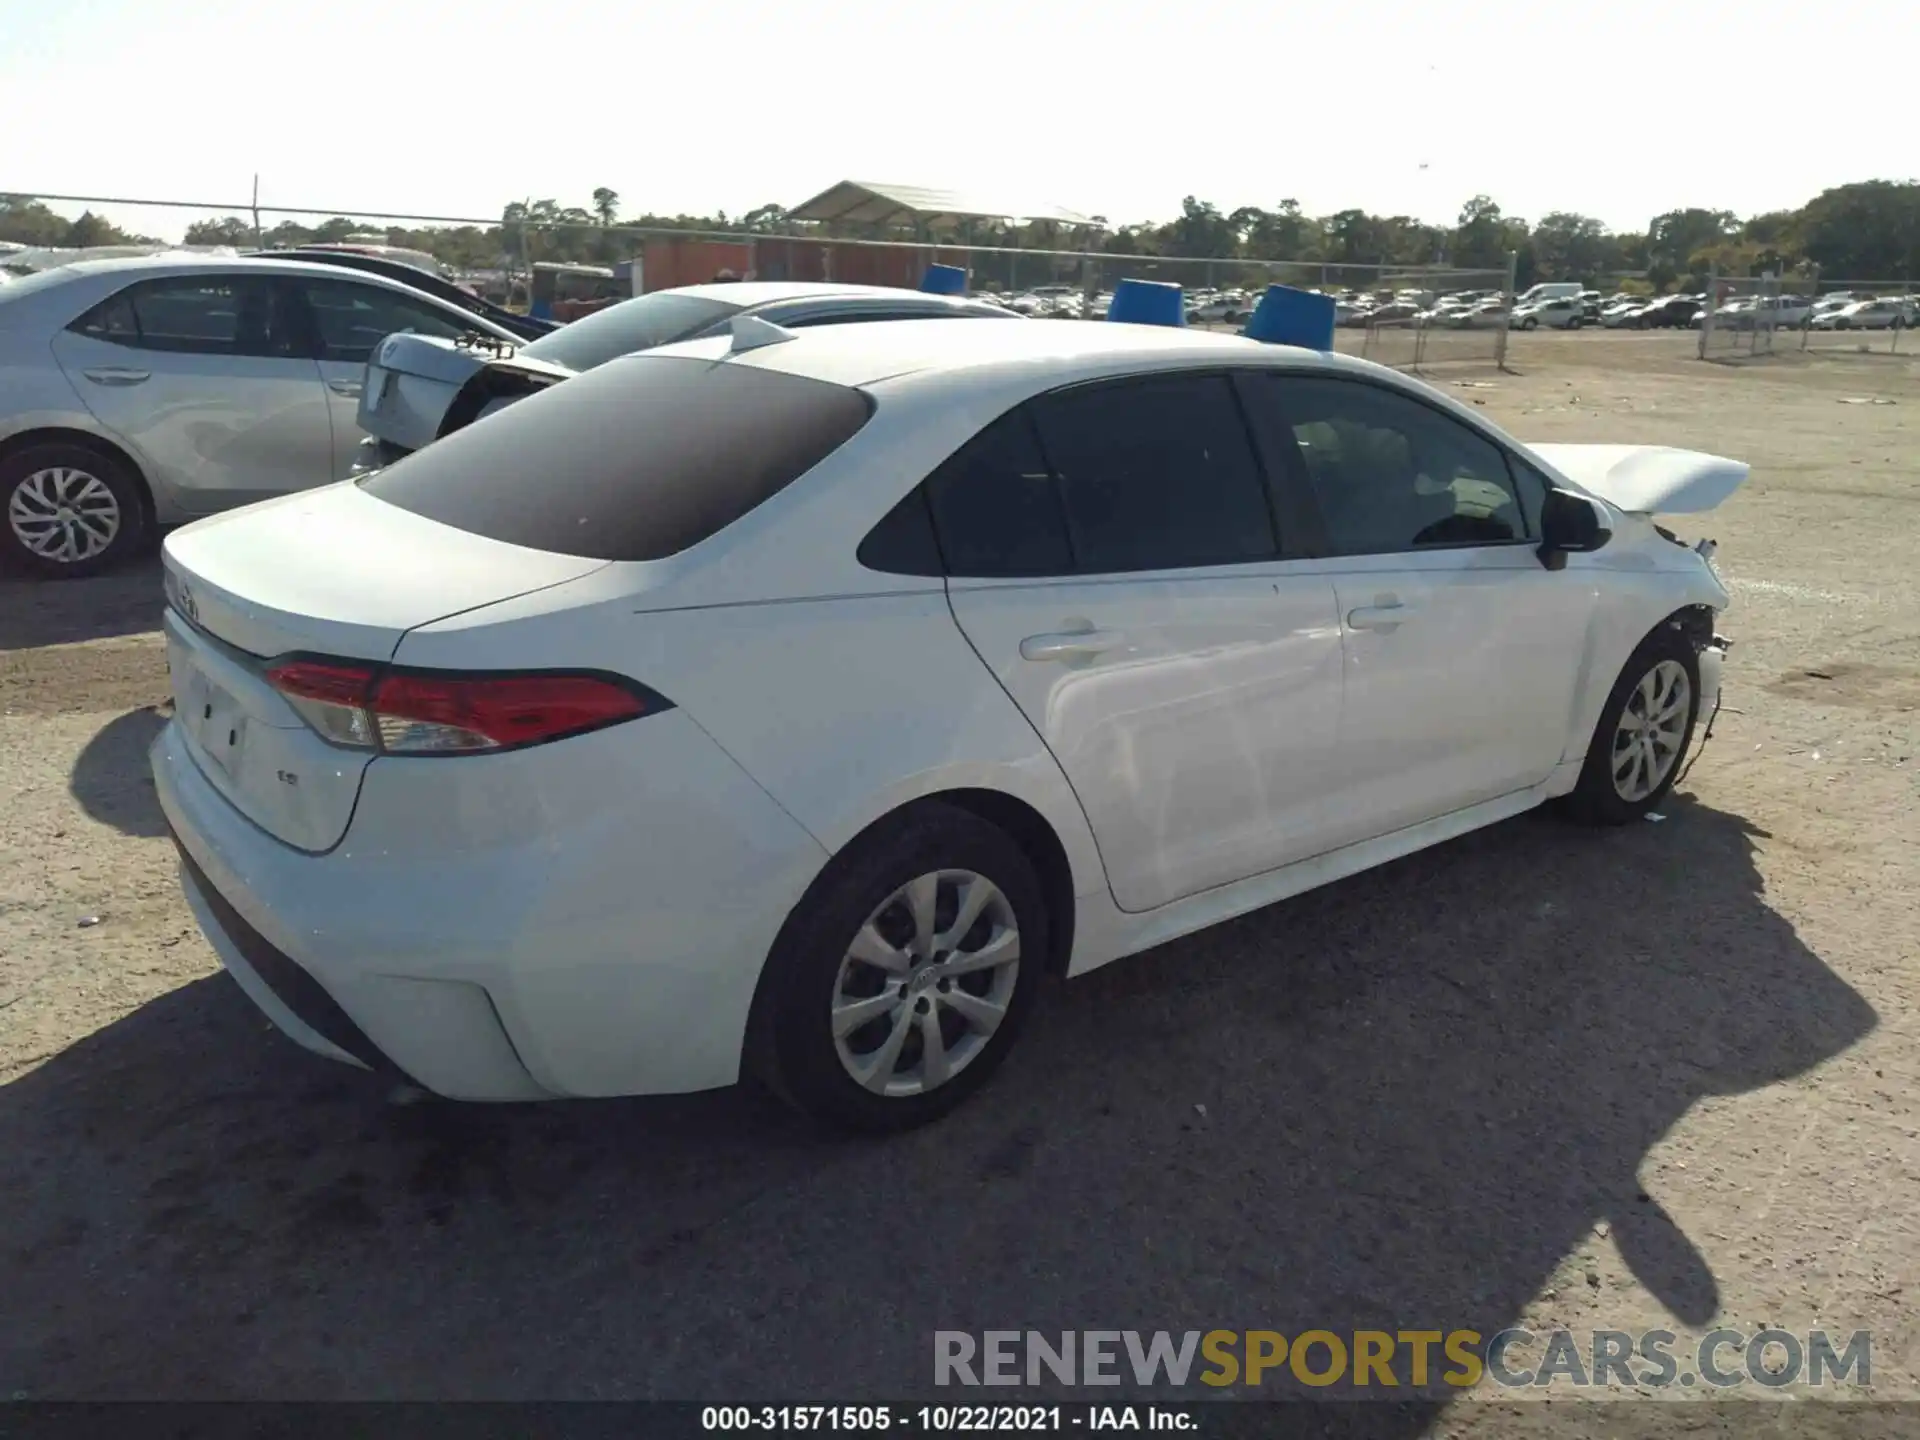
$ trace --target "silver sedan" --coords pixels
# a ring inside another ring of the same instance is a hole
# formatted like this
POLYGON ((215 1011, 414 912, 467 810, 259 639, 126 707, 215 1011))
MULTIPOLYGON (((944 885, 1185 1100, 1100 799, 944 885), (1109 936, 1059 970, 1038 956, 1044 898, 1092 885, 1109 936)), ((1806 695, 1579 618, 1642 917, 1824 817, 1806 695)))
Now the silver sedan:
POLYGON ((516 337, 478 316, 384 278, 301 262, 180 254, 71 263, 16 280, 0 293, 0 563, 55 577, 91 574, 140 549, 161 527, 346 476, 363 435, 355 419, 366 361, 375 344, 396 331, 453 337, 477 332, 513 343, 516 337))

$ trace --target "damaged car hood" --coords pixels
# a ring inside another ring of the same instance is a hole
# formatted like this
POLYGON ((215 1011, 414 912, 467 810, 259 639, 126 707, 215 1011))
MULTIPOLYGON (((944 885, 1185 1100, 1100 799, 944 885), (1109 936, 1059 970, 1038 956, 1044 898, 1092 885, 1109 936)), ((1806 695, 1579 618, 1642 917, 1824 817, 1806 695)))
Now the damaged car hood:
POLYGON ((1541 444, 1528 447, 1534 454, 1586 491, 1627 512, 1637 514, 1690 514, 1712 510, 1733 493, 1749 476, 1747 463, 1706 453, 1669 447, 1604 444, 1541 444))

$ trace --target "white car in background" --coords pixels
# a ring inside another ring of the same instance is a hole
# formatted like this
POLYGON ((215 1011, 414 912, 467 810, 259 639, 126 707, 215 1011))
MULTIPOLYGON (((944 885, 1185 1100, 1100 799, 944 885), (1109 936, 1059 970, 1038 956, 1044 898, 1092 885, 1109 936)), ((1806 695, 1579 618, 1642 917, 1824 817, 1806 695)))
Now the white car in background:
POLYGON ((1509 324, 1511 317, 1503 299, 1485 299, 1463 309, 1449 310, 1443 315, 1441 323, 1453 328, 1468 329, 1497 329, 1509 324))
POLYGON ((376 345, 394 331, 451 339, 473 334, 512 345, 516 337, 488 320, 384 278, 314 263, 177 253, 72 263, 40 271, 0 290, 0 563, 52 578, 95 573, 138 551, 161 527, 346 476, 363 437, 356 415, 366 364, 376 345))
POLYGON ((165 630, 175 705, 151 758, 190 904, 225 966, 272 1021, 306 1048, 462 1099, 508 1100, 698 1090, 756 1073, 806 1111, 847 1127, 888 1130, 932 1119, 984 1082, 1012 1045, 1048 971, 1071 975, 1557 799, 1587 822, 1625 824, 1662 803, 1720 689, 1722 588, 1706 559, 1650 519, 1712 507, 1745 478, 1741 463, 1652 446, 1523 445, 1441 391, 1351 358, 1179 328, 903 322, 791 331, 745 316, 726 335, 628 356, 537 394, 374 475, 198 523, 165 541, 165 630))
POLYGON ((1529 304, 1517 305, 1512 313, 1511 324, 1515 329, 1530 330, 1542 327, 1566 329, 1582 328, 1586 320, 1585 302, 1577 295, 1552 297, 1529 304))
POLYGON ((1813 316, 1809 322, 1812 328, 1824 330, 1871 330, 1904 328, 1914 323, 1915 302, 1909 297, 1888 297, 1879 299, 1859 300, 1813 316))

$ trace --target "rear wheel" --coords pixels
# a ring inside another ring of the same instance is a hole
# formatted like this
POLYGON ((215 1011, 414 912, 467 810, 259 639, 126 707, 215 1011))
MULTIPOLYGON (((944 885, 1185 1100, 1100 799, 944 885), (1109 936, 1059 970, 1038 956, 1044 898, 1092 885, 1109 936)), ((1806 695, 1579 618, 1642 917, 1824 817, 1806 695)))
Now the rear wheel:
POLYGON ((51 578, 76 578, 101 572, 135 552, 145 540, 147 528, 139 483, 120 462, 90 448, 64 443, 30 445, 0 461, 0 507, 6 522, 0 529, 0 555, 14 567, 51 578))
POLYGON ((795 910, 774 947, 756 1004, 753 1066, 787 1102, 828 1125, 863 1131, 901 1131, 942 1116, 981 1086, 1005 1058, 1035 997, 1049 948, 1050 924, 1039 879, 1021 848, 999 828, 958 807, 931 802, 910 808, 867 834, 841 854, 795 910))
POLYGON ((1618 825, 1643 817, 1668 796, 1688 749, 1698 712, 1700 687, 1698 659, 1690 639, 1672 624, 1664 624, 1643 640, 1623 669, 1603 709, 1576 789, 1566 799, 1567 814, 1587 824, 1618 825))

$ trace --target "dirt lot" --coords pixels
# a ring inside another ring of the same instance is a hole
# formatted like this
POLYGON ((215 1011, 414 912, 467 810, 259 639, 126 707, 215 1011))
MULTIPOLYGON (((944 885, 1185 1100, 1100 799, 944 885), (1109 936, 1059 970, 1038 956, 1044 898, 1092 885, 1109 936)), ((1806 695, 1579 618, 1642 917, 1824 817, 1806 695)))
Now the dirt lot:
MULTIPOLYGON (((1515 336, 1512 373, 1445 379, 1525 439, 1678 442, 1751 460, 1752 482, 1708 522, 1733 596, 1727 714, 1663 821, 1598 835, 1530 816, 1118 965, 1058 992, 994 1087, 941 1128, 880 1144, 822 1140, 750 1093, 526 1109, 391 1104, 373 1081, 308 1056, 274 1034, 218 968, 181 902, 143 756, 167 695, 154 569, 62 587, 0 586, 0 1392, 45 1397, 903 1397, 928 1391, 934 1328, 1478 1328, 1872 1328, 1874 1393, 1920 1398, 1920 1111, 1916 1107, 1920 934, 1920 564, 1920 367, 1887 357, 1783 359, 1739 370, 1697 363, 1685 336, 1515 336)), ((1508 1422, 1468 1400, 1447 1410, 1368 1408, 1380 1433, 1506 1431, 1508 1422)))

